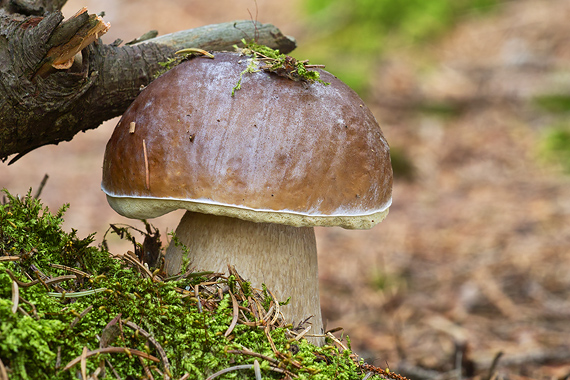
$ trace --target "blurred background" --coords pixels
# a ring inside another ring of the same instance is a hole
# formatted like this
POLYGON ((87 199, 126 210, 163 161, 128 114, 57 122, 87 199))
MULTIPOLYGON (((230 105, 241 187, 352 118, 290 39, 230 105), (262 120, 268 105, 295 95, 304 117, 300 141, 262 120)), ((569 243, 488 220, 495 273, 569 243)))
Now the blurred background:
MULTIPOLYGON (((350 337, 353 349, 370 363, 385 368, 387 364, 414 379, 456 378, 463 377, 491 378, 489 369, 499 353, 503 354, 494 369, 499 378, 519 379, 532 378, 566 379, 570 376, 570 105, 570 1, 566 0, 257 0, 160 0, 69 0, 63 11, 69 17, 85 5, 91 13, 105 12, 104 19, 113 25, 103 39, 108 44, 119 38, 127 42, 154 28, 162 34, 209 24, 251 18, 278 26, 285 34, 296 37, 299 48, 291 55, 322 65, 353 87, 373 110, 390 144, 395 175, 393 205, 386 220, 369 231, 350 231, 337 228, 317 228, 323 316, 328 329, 341 326, 350 337)), ((66 215, 65 229, 76 229, 81 237, 95 231, 98 243, 111 223, 142 224, 118 216, 110 209, 100 188, 101 168, 105 144, 118 120, 110 120, 96 130, 77 135, 73 141, 34 150, 12 165, 0 164, 0 187, 19 194, 38 187, 45 173, 50 176, 40 198, 55 212, 64 202, 72 204, 66 215)), ((152 221, 161 231, 163 237, 179 223, 180 211, 152 221)), ((115 241, 114 250, 128 249, 115 241)))

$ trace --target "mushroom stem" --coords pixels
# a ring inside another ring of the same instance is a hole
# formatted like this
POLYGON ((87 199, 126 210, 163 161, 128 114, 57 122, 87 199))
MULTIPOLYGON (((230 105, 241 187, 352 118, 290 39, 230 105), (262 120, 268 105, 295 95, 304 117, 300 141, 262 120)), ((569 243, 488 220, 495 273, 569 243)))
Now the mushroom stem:
MULTIPOLYGON (((192 267, 198 270, 226 271, 228 264, 233 265, 241 276, 251 283, 253 287, 260 289, 263 282, 279 301, 284 301, 291 296, 290 303, 281 309, 287 321, 296 324, 311 316, 311 333, 322 333, 323 329, 319 297, 317 255, 315 235, 313 227, 297 227, 268 223, 256 223, 228 217, 197 213, 187 211, 176 230, 177 237, 189 250, 188 258, 192 267)), ((166 270, 169 275, 179 273, 182 266, 183 250, 171 243, 166 252, 166 270)), ((311 343, 323 345, 324 339, 311 339, 311 343)))

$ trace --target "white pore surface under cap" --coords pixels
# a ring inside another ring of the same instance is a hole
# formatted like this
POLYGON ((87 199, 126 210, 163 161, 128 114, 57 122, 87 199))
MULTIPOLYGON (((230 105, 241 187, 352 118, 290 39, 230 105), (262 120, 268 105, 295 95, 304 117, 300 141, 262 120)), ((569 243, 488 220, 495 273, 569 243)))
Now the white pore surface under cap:
POLYGON ((118 213, 126 217, 136 219, 145 219, 157 217, 178 209, 183 209, 193 212, 231 217, 254 222, 272 223, 289 225, 297 227, 330 226, 337 226, 349 229, 369 229, 382 221, 387 216, 391 200, 380 209, 358 215, 343 213, 341 209, 331 215, 308 214, 285 210, 278 210, 252 209, 241 206, 222 204, 209 200, 190 200, 129 197, 123 197, 112 195, 103 189, 107 196, 108 203, 118 213))

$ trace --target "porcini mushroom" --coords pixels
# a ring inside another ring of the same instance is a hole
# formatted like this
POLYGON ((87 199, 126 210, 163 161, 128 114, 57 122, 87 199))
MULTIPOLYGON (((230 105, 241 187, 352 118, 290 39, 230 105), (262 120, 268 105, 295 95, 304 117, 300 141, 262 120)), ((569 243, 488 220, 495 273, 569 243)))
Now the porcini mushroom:
MULTIPOLYGON (((280 301, 292 299, 282 310, 288 320, 298 322, 312 316, 312 333, 322 332, 314 226, 339 226, 350 229, 369 229, 384 219, 391 203, 392 175, 388 145, 375 118, 356 93, 331 74, 320 69, 321 79, 331 85, 297 81, 260 70, 243 76, 241 89, 232 96, 232 90, 252 58, 234 53, 217 53, 214 59, 194 58, 177 66, 150 84, 133 102, 116 127, 105 151, 102 187, 112 208, 120 214, 130 218, 153 218, 177 209, 187 210, 176 230, 177 238, 189 248, 189 259, 193 268, 225 272, 229 263, 257 289, 264 283, 280 301), (137 126, 134 134, 129 131, 132 122, 137 126)), ((166 270, 170 275, 181 271, 183 250, 171 243, 166 252, 166 270)))

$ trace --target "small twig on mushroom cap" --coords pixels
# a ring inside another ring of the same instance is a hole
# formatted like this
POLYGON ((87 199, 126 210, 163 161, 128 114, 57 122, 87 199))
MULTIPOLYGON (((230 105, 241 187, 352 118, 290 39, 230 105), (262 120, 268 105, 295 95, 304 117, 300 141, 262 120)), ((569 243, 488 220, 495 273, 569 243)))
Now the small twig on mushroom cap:
POLYGON ((145 180, 146 190, 150 190, 150 182, 149 167, 148 160, 146 142, 144 138, 143 140, 143 151, 144 155, 145 175, 145 180))

